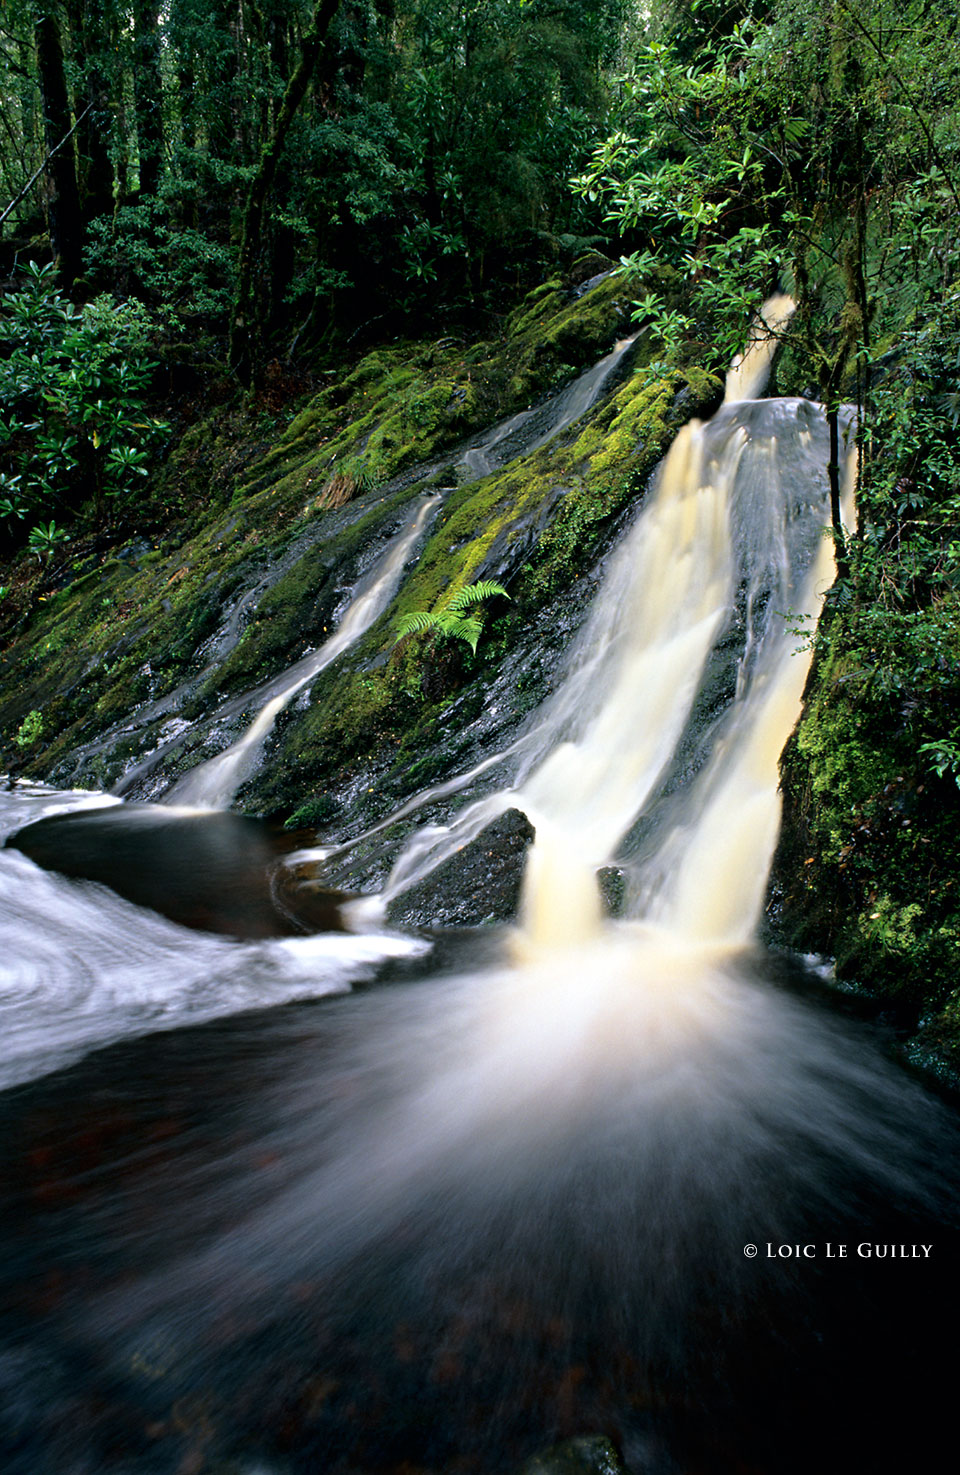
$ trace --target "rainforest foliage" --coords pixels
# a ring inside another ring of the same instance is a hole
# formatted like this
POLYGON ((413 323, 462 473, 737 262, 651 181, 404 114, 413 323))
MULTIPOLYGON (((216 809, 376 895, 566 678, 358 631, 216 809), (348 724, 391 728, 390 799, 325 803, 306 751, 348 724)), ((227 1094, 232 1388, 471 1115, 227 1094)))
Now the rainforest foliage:
POLYGON ((247 373, 259 369, 264 354, 296 344, 299 353, 374 320, 393 330, 410 312, 478 298, 507 272, 528 277, 551 235, 595 230, 597 224, 566 186, 605 115, 606 74, 620 41, 620 0, 235 0, 64 0, 2 0, 0 66, 5 131, 0 140, 0 191, 13 201, 53 149, 45 169, 16 205, 5 229, 21 242, 48 228, 63 285, 85 295, 108 289, 141 299, 173 330, 208 337, 214 354, 245 303, 247 373))
MULTIPOLYGON (((777 876, 782 936, 835 953, 846 977, 894 990, 940 1043, 960 1034, 960 996, 950 996, 960 951, 960 248, 960 17, 954 0, 552 0, 88 0, 0 0, 0 269, 6 294, 0 312, 0 536, 10 563, 1 615, 12 637, 43 634, 40 602, 65 568, 89 570, 138 535, 165 546, 202 536, 206 509, 263 497, 300 518, 309 485, 313 511, 330 510, 483 423, 484 415, 523 407, 573 373, 599 341, 564 304, 571 262, 590 247, 621 266, 618 286, 645 338, 638 379, 610 424, 659 408, 655 445, 680 384, 707 403, 707 374, 724 369, 762 299, 783 290, 797 300, 776 367, 776 389, 818 397, 836 425, 841 402, 857 406, 858 526, 840 521, 838 455, 830 462, 839 581, 822 633, 805 716, 786 758, 787 821, 777 876)), ((533 568, 543 597, 573 575, 572 554, 612 486, 599 445, 569 473, 582 479, 542 528, 533 568)), ((393 616, 430 611, 491 570, 480 556, 501 534, 462 530, 465 563, 393 616)), ((16 735, 37 704, 28 700, 7 738, 39 763, 56 724, 33 722, 28 749, 16 735)), ((623 446, 613 456, 616 501, 628 486, 623 446)), ((277 511, 263 536, 280 536, 277 511)), ((463 501, 481 519, 481 496, 463 501)))

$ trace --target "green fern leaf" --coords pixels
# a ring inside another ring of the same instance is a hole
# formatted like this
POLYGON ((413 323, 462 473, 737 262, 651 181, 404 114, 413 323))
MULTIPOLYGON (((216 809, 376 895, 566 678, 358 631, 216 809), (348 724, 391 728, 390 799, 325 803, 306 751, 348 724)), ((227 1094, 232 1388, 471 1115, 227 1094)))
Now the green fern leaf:
POLYGON ((445 608, 438 611, 414 611, 406 613, 398 619, 395 626, 398 641, 406 636, 432 632, 446 637, 464 640, 474 654, 483 629, 483 613, 465 614, 468 609, 494 597, 511 598, 503 586, 496 582, 487 580, 462 587, 453 597, 445 608))
POLYGON ((473 584, 465 586, 458 591, 451 600, 447 608, 451 612, 460 613, 474 605, 496 596, 500 596, 509 599, 509 595, 502 585, 493 581, 479 581, 473 584))
POLYGON ((421 611, 413 611, 405 614, 398 619, 396 626, 398 638, 402 638, 407 635, 423 633, 429 630, 441 628, 441 616, 433 612, 421 611))
POLYGON ((442 634, 462 640, 470 646, 471 650, 475 655, 477 646, 483 627, 482 619, 477 615, 464 617, 458 616, 450 617, 450 610, 444 612, 449 618, 443 620, 442 627, 442 634))

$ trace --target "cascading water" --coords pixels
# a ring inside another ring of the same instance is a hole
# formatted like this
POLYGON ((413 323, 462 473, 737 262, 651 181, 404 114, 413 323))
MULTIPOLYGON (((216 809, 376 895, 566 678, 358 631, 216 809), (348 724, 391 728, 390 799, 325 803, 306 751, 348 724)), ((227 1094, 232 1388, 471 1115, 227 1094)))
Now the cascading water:
MULTIPOLYGON (((335 633, 319 648, 243 699, 246 706, 262 704, 256 717, 240 738, 218 755, 197 765, 169 788, 161 801, 168 805, 226 808, 253 768, 280 714, 301 689, 361 638, 391 603, 411 553, 439 501, 433 498, 414 512, 390 543, 383 557, 354 593, 335 633)), ((467 448, 457 464, 463 480, 479 480, 518 455, 529 455, 581 418, 607 387, 636 340, 636 335, 618 342, 613 350, 545 403, 512 416, 467 448)))
POLYGON ((484 477, 518 456, 532 454, 562 430, 573 424, 587 412, 607 385, 636 341, 637 334, 618 341, 612 351, 542 406, 524 410, 500 423, 466 450, 459 464, 469 480, 484 477))
POLYGON ((214 808, 226 807, 253 766, 278 717, 295 695, 364 634, 390 603, 400 583, 405 564, 437 504, 432 499, 424 502, 390 543, 387 552, 355 594, 335 633, 317 650, 307 655, 257 694, 265 702, 254 721, 237 741, 218 756, 196 766, 170 788, 164 798, 165 804, 214 808))
MULTIPOLYGON (((536 824, 519 925, 482 964, 461 952, 383 990, 130 1042, 0 1100, 6 1141, 21 1137, 38 1174, 49 1160, 48 1122, 62 1089, 85 1103, 67 1141, 67 1197, 12 1196, 11 1234, 38 1201, 48 1217, 0 1254, 18 1306, 0 1372, 14 1395, 0 1419, 16 1475, 171 1475, 188 1470, 280 1475, 510 1471, 553 1438, 600 1429, 615 1436, 635 1475, 843 1472, 914 1451, 946 1391, 915 1330, 935 1314, 948 1239, 954 1129, 936 1105, 849 1027, 760 977, 761 957, 750 949, 777 824, 777 758, 799 710, 811 628, 832 575, 823 411, 803 401, 743 401, 742 385, 713 421, 684 431, 611 567, 558 690, 508 752, 489 758, 510 767, 510 786, 466 805, 450 828, 411 840, 385 891, 389 895, 426 873, 497 810, 520 804, 536 824), (625 916, 603 919, 594 871, 613 859, 625 874, 625 916), (920 1246, 914 1264, 857 1260, 861 1241, 920 1246), (910 1410, 902 1430, 889 1413, 898 1398, 910 1410), (107 1131, 106 1163, 93 1153, 107 1131)), ((216 982, 250 953, 220 943, 200 960, 216 982)), ((177 971, 166 937, 158 962, 177 971)))
MULTIPOLYGON (((618 846, 664 785, 720 637, 739 646, 730 704, 709 724, 714 749, 682 812, 677 801, 655 853, 628 863, 627 915, 670 925, 677 935, 747 943, 758 918, 779 822, 777 761, 798 714, 816 618, 833 576, 832 545, 826 534, 828 435, 823 409, 804 400, 755 401, 747 397, 762 388, 793 303, 781 296, 766 303, 747 349, 731 369, 725 405, 709 424, 694 423, 682 429, 630 534, 617 552, 559 689, 500 761, 514 770, 511 785, 466 806, 450 825, 416 833, 394 866, 381 899, 386 903, 421 880, 508 806, 525 810, 537 832, 525 879, 524 926, 530 937, 564 946, 597 932, 602 914, 594 873, 618 856, 618 846)), ((853 524, 853 458, 849 455, 845 519, 853 524)), ((376 914, 368 903, 359 915, 376 914)))

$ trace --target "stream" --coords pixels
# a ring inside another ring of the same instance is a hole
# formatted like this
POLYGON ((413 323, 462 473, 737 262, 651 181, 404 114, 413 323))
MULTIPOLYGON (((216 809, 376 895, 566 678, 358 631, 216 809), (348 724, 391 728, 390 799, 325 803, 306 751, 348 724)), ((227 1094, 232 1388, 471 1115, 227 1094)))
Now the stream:
MULTIPOLYGON (((957 1260, 956 1113, 889 1058, 882 1034, 830 1002, 812 966, 756 943, 779 821, 778 758, 800 711, 813 627, 832 579, 823 409, 805 400, 759 399, 776 342, 760 322, 731 376, 715 419, 683 429, 614 555, 555 689, 511 744, 447 786, 462 802, 447 822, 420 825, 404 843, 380 895, 330 903, 334 918, 301 915, 289 878, 304 855, 225 807, 284 704, 383 610, 431 512, 421 497, 328 642, 272 684, 246 734, 180 781, 158 806, 21 784, 0 795, 2 957, 0 1448, 9 1475, 467 1475, 518 1471, 556 1441, 599 1432, 613 1439, 633 1475, 771 1475, 928 1467, 952 1426, 953 1370, 936 1330, 952 1333, 957 1260), (413 935, 388 924, 387 908, 509 808, 523 811, 534 828, 515 925, 413 935), (623 893, 616 918, 606 913, 597 877, 614 867, 623 893)), ((511 422, 468 449, 470 474, 482 475, 524 427, 511 422)), ((845 417, 845 519, 854 518, 853 419, 845 417)), ((311 852, 329 886, 336 885, 337 846, 311 852)), ((606 359, 570 404, 569 414, 609 377, 606 359)), ((407 798, 404 818, 432 802, 434 790, 407 798)), ((766 311, 772 330, 790 310, 781 299, 766 311)))

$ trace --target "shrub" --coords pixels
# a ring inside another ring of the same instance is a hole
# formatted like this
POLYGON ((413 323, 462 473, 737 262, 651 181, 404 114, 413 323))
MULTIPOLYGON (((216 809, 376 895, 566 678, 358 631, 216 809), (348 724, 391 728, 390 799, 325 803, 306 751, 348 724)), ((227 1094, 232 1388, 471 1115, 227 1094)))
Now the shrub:
POLYGON ((168 428, 145 412, 145 389, 154 365, 148 354, 149 316, 139 303, 119 304, 105 295, 79 308, 58 292, 52 268, 30 264, 20 291, 5 294, 0 303, 0 521, 18 542, 18 527, 38 516, 72 516, 88 499, 101 517, 106 499, 129 496, 147 471, 150 444, 168 428))

